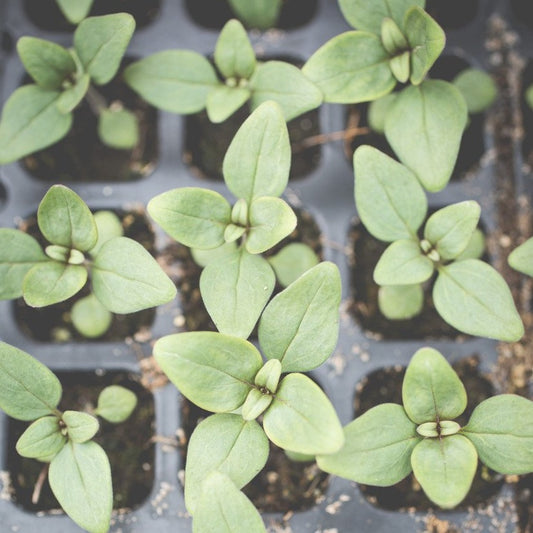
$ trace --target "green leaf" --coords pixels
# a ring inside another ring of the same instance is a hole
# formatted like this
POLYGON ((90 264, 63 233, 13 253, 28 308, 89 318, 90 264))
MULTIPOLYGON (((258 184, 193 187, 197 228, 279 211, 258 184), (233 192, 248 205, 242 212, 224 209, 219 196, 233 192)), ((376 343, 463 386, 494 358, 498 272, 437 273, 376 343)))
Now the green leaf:
POLYGON ((281 361, 283 372, 307 371, 319 366, 331 355, 337 343, 339 323, 339 308, 341 297, 341 282, 337 267, 332 262, 323 262, 312 268, 274 298, 265 309, 259 323, 258 335, 261 347, 267 359, 277 359, 281 361))
POLYGON ((528 106, 532 109, 533 109, 533 83, 526 88, 526 90, 524 96, 524 98, 528 106))
POLYGON ((77 24, 83 20, 89 13, 93 3, 93 0, 56 0, 57 5, 61 10, 63 14, 68 21, 73 24, 77 24))
POLYGON ((131 88, 149 103, 163 110, 175 113, 184 114, 195 113, 205 108, 208 94, 215 86, 220 85, 215 70, 207 59, 202 55, 196 52, 185 50, 167 50, 152 55, 129 65, 124 72, 124 78, 131 88))
POLYGON ((430 216, 424 228, 424 236, 433 246, 439 254, 440 258, 444 260, 456 259, 466 248, 479 221, 481 209, 478 203, 474 201, 464 201, 458 203, 452 204, 440 209, 430 216))
POLYGON ((411 420, 417 424, 428 422, 436 422, 440 420, 453 420, 463 413, 467 404, 467 395, 463 384, 446 359, 436 350, 432 348, 426 347, 418 350, 413 356, 407 368, 402 387, 402 398, 405 411, 411 420))
POLYGON ((120 423, 128 419, 137 405, 137 396, 130 390, 124 387, 116 385, 112 385, 103 389, 99 396, 95 414, 112 423, 120 423))
POLYGON ((82 443, 92 439, 99 429, 99 424, 97 419, 88 413, 75 411, 65 411, 62 416, 62 420, 66 424, 69 438, 73 442, 78 443, 82 443))
POLYGON ((224 244, 215 248, 205 250, 201 249, 191 248, 191 254, 195 263, 201 267, 205 267, 211 262, 219 261, 224 255, 229 254, 235 254, 237 251, 237 245, 235 241, 224 244))
POLYGON ((409 56, 408 43, 397 23, 391 17, 386 17, 382 19, 380 30, 380 36, 384 47, 393 59, 394 55, 401 54, 404 50, 409 56))
POLYGON ((256 476, 266 463, 269 452, 268 440, 260 425, 254 421, 244 421, 241 416, 232 414, 216 414, 205 419, 196 427, 188 443, 185 477, 185 503, 188 510, 193 516, 202 492, 202 484, 211 472, 219 472, 228 476, 238 489, 243 487, 256 476))
POLYGON ((487 264, 479 260, 473 259, 468 259, 440 267, 438 276, 433 289, 433 298, 436 309, 445 321, 454 327, 466 333, 510 342, 514 342, 520 339, 524 333, 524 328, 520 317, 516 309, 512 295, 505 281, 497 271, 487 264))
POLYGON ((367 117, 370 128, 377 133, 384 134, 385 121, 388 112, 396 98, 397 94, 395 91, 370 102, 368 109, 368 115, 367 117))
POLYGON ((430 278, 434 270, 434 265, 432 261, 423 254, 417 241, 406 239, 402 239, 396 241, 389 245, 383 253, 375 267, 373 276, 376 283, 380 285, 409 285, 422 283, 430 278))
POLYGON ((508 264, 514 269, 529 276, 533 276, 533 237, 527 240, 513 250, 508 257, 508 264))
POLYGON ((238 87, 230 87, 226 85, 217 85, 208 93, 206 104, 206 109, 209 120, 214 123, 220 123, 224 121, 232 115, 246 103, 249 99, 251 94, 250 89, 238 87))
POLYGON ((411 68, 410 80, 413 85, 417 85, 421 83, 429 70, 444 49, 446 38, 444 32, 437 22, 432 18, 420 7, 412 7, 406 14, 404 26, 404 31, 411 50, 410 58, 411 68))
POLYGON ((39 228, 46 239, 54 244, 83 251, 90 250, 97 242, 97 228, 91 211, 82 199, 72 190, 62 185, 53 185, 47 192, 40 202, 37 215, 39 228))
POLYGON ((280 196, 285 189, 288 181, 290 167, 291 151, 286 124, 280 108, 275 102, 265 102, 254 111, 241 126, 234 137, 226 153, 223 163, 223 172, 225 181, 229 189, 236 197, 245 199, 249 206, 254 198, 261 196, 280 196))
POLYGON ((201 499, 199 499, 193 521, 193 533, 266 533, 262 519, 256 508, 244 494, 238 490, 229 477, 219 472, 212 472, 203 483, 201 499))
POLYGON ((238 337, 248 338, 271 295, 275 285, 275 275, 268 262, 259 255, 253 255, 241 248, 235 253, 225 255, 219 262, 209 263, 202 272, 200 279, 200 291, 207 310, 220 332, 238 337))
POLYGON ((57 107, 60 113, 67 114, 74 110, 76 107, 82 100, 85 96, 89 88, 90 82, 90 77, 88 74, 84 74, 78 78, 74 85, 64 90, 63 91, 57 100, 57 107))
POLYGON ((482 231, 477 227, 472 234, 467 246, 463 252, 456 257, 456 260, 475 259, 480 259, 483 255, 485 251, 485 237, 482 231))
POLYGON ((26 303, 32 307, 42 307, 50 305, 66 300, 81 290, 87 281, 88 274, 85 266, 66 264, 53 261, 38 264, 31 269, 26 275, 23 281, 23 296, 26 303))
POLYGON ((100 112, 98 119, 98 134, 101 141, 109 147, 117 149, 132 149, 138 144, 139 138, 139 126, 137 118, 134 113, 126 109, 112 110, 114 109, 105 109, 100 112))
POLYGON ((117 13, 109 15, 87 18, 81 22, 74 33, 74 48, 85 70, 90 76, 92 81, 98 85, 106 84, 114 77, 118 70, 122 59, 135 29, 135 20, 129 13, 117 13))
POLYGON ((216 44, 214 54, 214 61, 221 74, 226 78, 248 79, 254 72, 256 65, 256 60, 255 53, 249 39, 246 31, 240 22, 235 19, 231 19, 225 24, 221 31, 216 44))
POLYGON ((107 241, 102 247, 94 259, 92 271, 92 288, 95 295, 102 304, 110 311, 114 313, 130 313, 164 304, 172 300, 176 294, 176 288, 174 284, 161 268, 157 262, 142 245, 131 239, 124 237, 116 237, 107 241))
POLYGON ((63 509, 80 527, 91 533, 107 533, 109 526, 112 509, 112 484, 110 467, 108 459, 103 449, 94 442, 90 441, 82 443, 68 442, 51 462, 49 472, 49 480, 52 491, 63 509))
POLYGON ((424 294, 423 287, 418 283, 413 285, 389 285, 380 287, 378 293, 378 301, 379 309, 384 316, 390 320, 400 320, 412 318, 417 315, 422 311, 424 302, 424 294))
POLYGON ((305 77, 298 67, 282 61, 268 61, 258 65, 250 81, 252 110, 269 100, 273 100, 281 107, 284 117, 288 121, 308 111, 319 107, 324 99, 321 90, 305 77))
POLYGON ((98 238, 96 244, 88 251, 92 256, 96 255, 103 245, 109 240, 114 237, 122 236, 124 232, 121 220, 113 211, 105 210, 94 212, 94 220, 96 225, 98 238))
POLYGON ((520 396, 509 394, 503 394, 484 400, 474 410, 468 423, 463 429, 463 434, 472 441, 482 462, 495 471, 505 474, 525 474, 533 471, 533 402, 520 396))
POLYGON ((407 416, 403 408, 398 404, 387 403, 374 407, 351 422, 344 428, 345 444, 338 452, 330 455, 322 455, 317 457, 317 462, 321 470, 358 482, 378 486, 388 486, 399 482, 411 472, 411 464, 410 459, 413 448, 421 440, 416 431, 416 426, 407 416))
POLYGON ((245 340, 215 332, 189 332, 164 336, 155 342, 154 357, 165 373, 183 395, 202 408, 213 412, 229 412, 241 406, 244 402, 249 391, 253 386, 255 375, 262 366, 262 359, 256 348, 245 340))
POLYGON ((111 325, 113 318, 112 314, 102 305, 93 293, 76 301, 71 310, 71 318, 73 325, 80 334, 87 338, 97 338, 105 334, 111 325))
POLYGON ((411 70, 410 63, 410 59, 411 55, 409 51, 405 51, 400 54, 389 59, 389 66, 395 78, 401 83, 406 83, 409 78, 411 70))
POLYGON ((343 431, 334 408, 320 387, 303 374, 293 373, 286 376, 281 382, 275 395, 274 401, 264 414, 263 421, 263 427, 269 439, 279 447, 304 454, 314 455, 334 453, 340 449, 344 443, 343 431))
POLYGON ((389 55, 383 47, 380 38, 371 33, 359 31, 350 31, 338 35, 327 42, 312 55, 302 69, 303 74, 309 78, 323 92, 325 102, 342 103, 356 103, 374 100, 392 91, 396 83, 395 79, 389 67, 389 55))
POLYGON ((190 247, 202 249, 216 248, 224 243, 224 230, 231 221, 231 207, 227 200, 217 192, 204 189, 189 187, 184 187, 163 193, 151 199, 148 204, 147 209, 151 217, 174 239, 190 247))
POLYGON ((20 420, 29 421, 48 415, 54 412, 60 400, 62 392, 61 384, 55 375, 45 366, 30 355, 10 345, 0 341, 0 407, 7 415, 20 420))
POLYGON ((36 83, 45 89, 61 89, 63 83, 68 77, 76 72, 76 64, 67 49, 53 42, 33 37, 25 36, 19 39, 17 43, 17 51, 26 70, 36 83))
POLYGON ((28 271, 36 264, 48 260, 37 240, 25 233, 16 229, 6 228, 0 228, 0 299, 4 300, 16 298, 22 296, 22 288, 23 280, 28 271))
POLYGON ((21 456, 31 458, 41 459, 55 456, 63 447, 68 439, 61 433, 61 429, 59 425, 59 419, 55 416, 44 416, 32 423, 24 432, 18 440, 16 444, 16 450, 21 456))
POLYGON ((439 439, 424 439, 414 448, 411 458, 414 474, 429 499, 443 508, 452 508, 459 504, 465 497, 469 490, 477 467, 477 455, 475 447, 468 439, 460 435, 453 435, 439 439))
POLYGON ((458 74, 452 81, 453 85, 459 89, 466 102, 469 113, 473 114, 483 112, 493 104, 498 94, 498 90, 495 82, 489 74, 482 70, 471 68, 467 68, 458 74))
POLYGON ((401 161, 416 174, 423 186, 430 192, 435 192, 444 188, 449 180, 455 165, 462 135, 467 121, 467 111, 465 102, 458 90, 451 84, 441 80, 427 80, 417 86, 411 86, 401 91, 387 114, 385 125, 386 138, 401 161))
POLYGON ((425 6, 425 0, 396 0, 392 2, 388 0, 372 0, 372 3, 367 0, 339 0, 339 6, 346 20, 355 28, 368 31, 379 34, 381 29, 382 20, 386 17, 392 18, 400 28, 403 28, 405 14, 410 7, 415 5, 424 8, 425 6))
POLYGON ((387 242, 391 242, 400 239, 416 238, 417 232, 424 220, 427 212, 427 201, 426 196, 416 177, 409 169, 373 147, 364 145, 358 148, 355 152, 353 158, 355 181, 355 200, 358 213, 365 227, 374 237, 387 242))
POLYGON ((282 0, 228 0, 230 6, 235 14, 246 26, 263 30, 269 29, 275 25, 282 7, 282 0))
POLYGON ((273 396, 262 392, 258 389, 251 389, 249 392, 245 401, 241 408, 241 414, 243 419, 249 421, 257 419, 261 415, 263 414, 273 401, 273 396))
POLYGON ((252 200, 249 210, 249 221, 250 227, 248 231, 248 235, 245 245, 247 251, 253 254, 258 254, 270 249, 293 231, 296 226, 297 222, 296 216, 290 206, 280 198, 263 196, 252 200))
POLYGON ((64 137, 70 129, 73 115, 61 113, 56 105, 61 93, 57 91, 46 90, 36 85, 26 85, 14 91, 4 105, 0 125, 0 165, 15 161, 27 155, 52 145, 64 137))
POLYGON ((295 242, 285 246, 276 254, 267 258, 275 273, 278 283, 285 288, 295 281, 306 272, 319 263, 319 258, 311 247, 303 243, 295 242))

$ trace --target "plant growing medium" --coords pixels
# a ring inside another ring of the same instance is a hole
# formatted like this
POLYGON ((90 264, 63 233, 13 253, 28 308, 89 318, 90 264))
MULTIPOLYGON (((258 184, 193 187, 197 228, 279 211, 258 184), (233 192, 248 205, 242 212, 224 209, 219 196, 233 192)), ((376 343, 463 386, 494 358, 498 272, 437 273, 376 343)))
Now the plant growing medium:
POLYGON ((135 408, 137 401, 135 394, 124 387, 110 386, 101 391, 96 409, 91 413, 67 410, 62 412, 57 409, 62 393, 62 387, 56 376, 45 366, 27 353, 0 341, 0 408, 8 415, 19 420, 32 422, 16 443, 16 449, 21 456, 36 459, 46 464, 50 486, 56 498, 66 513, 81 527, 90 533, 103 533, 108 532, 112 508, 113 494, 110 465, 106 453, 93 439, 99 428, 98 415, 111 423, 120 423, 127 419, 135 408))
POLYGON ((77 301, 72 310, 72 316, 75 327, 86 337, 97 337, 105 333, 111 322, 111 313, 125 314, 160 305, 173 299, 176 293, 175 286, 144 247, 132 239, 121 236, 122 230, 120 223, 112 213, 103 211, 93 215, 81 198, 69 188, 55 184, 47 192, 39 205, 37 219, 41 234, 51 243, 43 249, 36 239, 20 230, 0 227, 0 299, 12 299, 22 296, 28 305, 35 307, 48 306, 68 299, 77 293, 90 281, 91 294, 77 301))

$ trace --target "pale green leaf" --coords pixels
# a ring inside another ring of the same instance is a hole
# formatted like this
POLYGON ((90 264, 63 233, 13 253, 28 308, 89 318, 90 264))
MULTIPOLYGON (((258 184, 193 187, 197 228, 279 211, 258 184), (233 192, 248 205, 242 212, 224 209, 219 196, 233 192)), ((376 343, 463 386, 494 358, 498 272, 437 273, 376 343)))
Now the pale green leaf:
POLYGON ((385 122, 388 111, 391 107, 398 93, 393 92, 388 94, 370 102, 368 109, 368 113, 367 117, 370 128, 375 132, 380 134, 384 134, 385 122))
POLYGON ((514 269, 529 276, 533 276, 533 237, 527 240, 513 250, 508 257, 508 264, 514 269))
POLYGON ((282 0, 228 0, 230 6, 234 13, 246 26, 263 30, 269 29, 275 25, 282 7, 282 0))
POLYGON ((72 86, 64 90, 63 91, 57 100, 57 107, 60 112, 64 114, 71 113, 85 96, 89 88, 90 82, 90 76, 87 74, 82 74, 72 86))
POLYGON ((221 84, 213 88, 208 94, 206 104, 206 110, 209 120, 214 123, 220 123, 226 120, 245 104, 249 100, 251 93, 249 88, 235 87, 231 87, 221 84))
POLYGON ((69 22, 73 24, 77 24, 83 20, 89 13, 92 6, 94 0, 56 0, 56 2, 65 17, 69 22))
POLYGON ((456 259, 457 261, 461 260, 470 259, 480 259, 483 255, 485 251, 485 236, 482 230, 476 227, 465 249, 456 259))
POLYGON ((263 414, 273 401, 273 396, 269 394, 266 394, 256 388, 250 390, 244 403, 241 408, 241 415, 243 419, 249 421, 257 419, 261 415, 263 414))
POLYGON ((379 309, 384 316, 390 320, 402 320, 412 318, 417 315, 422 311, 424 302, 424 292, 423 287, 418 283, 413 285, 389 285, 380 287, 378 293, 378 301, 379 309))
POLYGON ((275 273, 278 282, 282 287, 287 287, 307 271, 319 263, 319 259, 313 249, 304 243, 294 242, 285 246, 276 254, 267 258, 275 273))
POLYGON ((122 236, 124 232, 121 220, 113 211, 105 210, 94 212, 94 220, 96 225, 98 237, 96 244, 88 251, 92 256, 96 255, 103 245, 109 240, 114 237, 122 236))
POLYGON ((226 78, 247 79, 253 74, 256 66, 256 61, 255 54, 245 29, 238 20, 232 19, 225 24, 221 31, 216 44, 214 54, 214 61, 221 74, 226 78))
POLYGON ((71 317, 72 323, 76 330, 82 335, 87 338, 97 338, 105 334, 111 325, 113 318, 111 314, 92 293, 87 296, 76 301, 71 310, 71 317))
POLYGON ((468 112, 473 114, 483 112, 493 104, 498 94, 498 90, 494 79, 485 71, 473 68, 467 68, 459 73, 452 82, 459 90, 463 96, 467 104, 468 112))
POLYGON ((137 404, 137 396, 130 390, 124 387, 117 385, 112 385, 103 389, 99 395, 95 414, 112 423, 120 423, 126 420, 131 415, 137 404))
POLYGON ((98 119, 98 134, 101 141, 106 145, 112 148, 119 149, 133 149, 137 144, 139 140, 139 124, 136 115, 132 112, 126 109, 115 110, 111 109, 105 109, 100 112, 98 119))
POLYGON ((237 245, 235 241, 227 242, 215 248, 205 250, 201 249, 192 248, 191 253, 192 257, 196 264, 201 267, 205 267, 211 262, 217 261, 227 254, 235 254, 237 251, 237 245))
POLYGON ((92 439, 99 429, 99 424, 97 419, 88 413, 75 411, 65 411, 62 416, 62 420, 66 424, 69 438, 73 442, 78 443, 82 443, 92 439))
POLYGON ((55 416, 44 416, 32 423, 24 432, 18 440, 16 444, 16 450, 21 456, 32 458, 41 459, 55 456, 63 447, 67 440, 66 436, 61 433, 61 429, 59 425, 59 419, 55 416))

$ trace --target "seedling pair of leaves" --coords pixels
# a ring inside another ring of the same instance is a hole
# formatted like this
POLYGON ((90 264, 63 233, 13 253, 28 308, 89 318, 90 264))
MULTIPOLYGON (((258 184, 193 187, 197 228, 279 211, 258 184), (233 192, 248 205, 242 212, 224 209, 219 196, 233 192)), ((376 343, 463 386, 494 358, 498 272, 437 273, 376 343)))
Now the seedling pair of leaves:
POLYGON ((111 147, 121 149, 134 148, 138 139, 138 124, 135 115, 122 107, 121 103, 113 103, 110 107, 94 86, 104 85, 111 81, 117 72, 135 27, 135 21, 131 15, 122 13, 98 17, 91 17, 82 21, 74 33, 73 48, 67 49, 53 42, 33 37, 22 37, 17 44, 17 50, 26 70, 35 82, 17 89, 6 101, 0 122, 0 164, 8 163, 51 145, 65 137, 71 128, 74 110, 85 98, 98 117, 98 134, 102 142, 111 147))
POLYGON ((360 218, 368 231, 377 239, 391 243, 381 256, 374 270, 374 281, 382 287, 379 303, 382 310, 391 318, 409 318, 421 312, 422 308, 424 284, 436 274, 432 290, 433 304, 443 319, 458 330, 467 333, 512 342, 521 338, 524 332, 523 324, 517 311, 509 288, 499 273, 487 263, 475 258, 479 252, 479 235, 476 231, 480 215, 480 208, 476 201, 466 201, 450 205, 438 210, 427 219, 427 198, 415 175, 405 166, 370 146, 360 146, 354 154, 355 200, 360 218), (423 236, 418 235, 424 223, 423 236))
POLYGON ((314 255, 309 249, 293 248, 269 261, 260 254, 270 249, 292 232, 296 225, 296 217, 290 206, 279 197, 287 186, 291 155, 286 124, 279 106, 273 102, 264 102, 241 126, 226 153, 223 164, 223 172, 226 185, 238 200, 233 206, 218 192, 199 188, 181 188, 162 193, 151 200, 147 207, 149 214, 171 237, 196 251, 195 256, 205 266, 200 277, 200 290, 205 307, 221 333, 247 338, 252 331, 276 284, 275 267, 285 283, 294 279, 315 262, 314 255), (293 260, 293 253, 304 257, 302 262, 296 262, 297 272, 287 268, 288 262, 293 260))
POLYGON ((517 395, 503 394, 484 400, 474 410, 467 425, 462 427, 453 420, 463 413, 467 405, 467 396, 464 386, 445 358, 433 348, 423 348, 415 353, 406 371, 402 388, 403 405, 388 403, 374 407, 345 426, 345 446, 335 454, 317 457, 318 466, 323 470, 360 483, 379 486, 388 486, 399 482, 412 471, 427 496, 440 507, 451 508, 459 504, 469 491, 479 460, 491 469, 503 474, 524 474, 533 471, 533 402, 517 395))
POLYGON ((193 531, 264 532, 264 526, 253 505, 238 491, 265 466, 269 450, 268 439, 285 450, 309 456, 330 454, 340 449, 343 443, 342 428, 332 405, 320 387, 304 374, 322 364, 335 348, 338 334, 341 291, 339 271, 333 263, 322 262, 311 269, 272 299, 262 314, 258 327, 258 341, 265 363, 259 350, 246 340, 215 332, 190 332, 171 335, 159 339, 154 345, 154 356, 164 372, 184 396, 202 408, 216 413, 200 423, 192 434, 188 448, 185 478, 185 502, 188 510, 193 516, 193 531), (256 420, 261 417, 262 425, 256 420))
POLYGON ((27 304, 33 307, 43 307, 66 300, 80 291, 90 278, 91 294, 76 303, 73 309, 73 320, 79 331, 89 337, 103 334, 111 322, 111 313, 126 314, 163 304, 173 299, 177 289, 146 249, 134 240, 122 236, 122 226, 114 215, 108 212, 102 212, 94 216, 88 207, 78 195, 65 186, 54 185, 47 192, 40 203, 37 214, 37 223, 42 234, 50 244, 43 249, 37 240, 23 231, 9 228, 0 228, 0 299, 11 299, 23 296, 27 304))
POLYGON ((321 89, 327 102, 356 103, 375 100, 389 94, 399 82, 410 83, 396 97, 387 114, 384 129, 387 140, 399 159, 415 173, 425 188, 432 192, 443 189, 449 180, 454 167, 467 118, 466 105, 460 92, 450 83, 440 80, 426 80, 427 73, 444 48, 445 34, 438 24, 424 11, 425 0, 338 0, 347 22, 358 30, 343 33, 333 38, 316 51, 302 68, 303 73, 321 89))
POLYGON ((279 104, 287 121, 319 106, 322 102, 322 95, 319 89, 305 77, 297 67, 289 63, 281 61, 258 62, 246 31, 240 22, 234 19, 226 23, 219 36, 214 53, 215 69, 207 58, 197 52, 186 50, 170 50, 159 52, 128 66, 124 74, 126 81, 141 97, 158 108, 178 114, 192 114, 206 109, 209 119, 215 123, 222 122, 249 101, 252 111, 265 101, 272 100, 279 104))
POLYGON ((81 527, 91 533, 106 533, 109 528, 113 500, 111 473, 109 461, 105 452, 93 439, 99 428, 97 415, 113 423, 120 423, 128 418, 137 404, 135 393, 119 386, 106 387, 99 395, 97 407, 93 414, 69 410, 62 412, 57 409, 62 395, 62 388, 58 379, 48 368, 28 354, 0 341, 0 408, 8 415, 21 421, 33 421, 16 443, 16 449, 20 455, 49 463, 48 478, 53 493, 65 512, 81 527))

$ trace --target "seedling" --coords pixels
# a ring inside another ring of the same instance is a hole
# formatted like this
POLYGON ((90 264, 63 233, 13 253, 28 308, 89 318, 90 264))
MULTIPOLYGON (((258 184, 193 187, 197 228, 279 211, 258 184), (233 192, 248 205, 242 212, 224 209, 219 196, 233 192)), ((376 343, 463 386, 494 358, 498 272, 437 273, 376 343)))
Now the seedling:
POLYGON ((423 285, 431 280, 436 272, 432 293, 435 308, 444 320, 461 332, 513 342, 523 337, 524 329, 508 286, 497 271, 481 260, 471 258, 479 244, 479 235, 475 232, 480 216, 480 208, 476 201, 466 201, 444 207, 430 216, 424 224, 427 213, 427 201, 426 196, 415 175, 405 166, 370 146, 360 146, 354 154, 355 200, 359 215, 367 230, 377 239, 391 243, 379 260, 374 271, 374 281, 387 289, 380 294, 380 307, 390 316, 388 309, 397 308, 396 318, 408 318, 421 311, 423 285), (419 231, 424 223, 423 236, 419 236, 419 231))
POLYGON ((109 105, 95 87, 108 84, 117 72, 135 27, 135 21, 131 15, 122 13, 98 17, 89 17, 81 22, 74 33, 73 48, 67 49, 53 42, 33 37, 21 37, 17 44, 17 50, 24 66, 35 83, 18 88, 5 102, 0 123, 0 164, 8 163, 54 144, 66 136, 72 125, 74 111, 84 98, 98 117, 98 135, 103 143, 116 149, 131 149, 138 143, 138 125, 135 115, 116 102, 109 105))
POLYGON ((97 336, 109 322, 109 313, 125 314, 160 305, 173 299, 177 289, 146 249, 134 240, 116 234, 119 230, 115 220, 105 213, 95 217, 80 197, 66 186, 54 185, 48 191, 38 207, 37 220, 40 231, 50 244, 43 249, 36 239, 20 230, 4 228, 0 229, 0 299, 12 299, 22 296, 28 305, 35 307, 43 307, 66 300, 80 291, 90 279, 91 295, 74 306, 73 319, 80 332, 89 336, 97 336))
POLYGON ((199 53, 187 50, 169 50, 160 52, 129 65, 124 74, 127 83, 143 98, 157 108, 180 114, 192 114, 206 109, 209 119, 215 123, 223 122, 248 101, 253 111, 262 103, 272 99, 279 104, 287 121, 319 106, 322 102, 322 95, 319 89, 303 75, 297 67, 289 63, 281 61, 258 62, 246 32, 241 23, 235 19, 229 21, 222 29, 214 51, 215 69, 209 60, 199 53))
MULTIPOLYGON (((276 277, 272 266, 261 254, 270 249, 292 232, 296 225, 296 217, 290 206, 279 197, 287 185, 290 165, 290 148, 286 124, 279 106, 273 102, 265 102, 245 121, 235 136, 224 158, 223 172, 226 185, 237 199, 233 206, 219 193, 206 189, 186 187, 162 193, 151 200, 147 208, 150 215, 172 238, 195 250, 195 258, 204 266, 200 280, 200 291, 207 310, 221 333, 248 338, 275 286, 276 277)), ((296 276, 293 270, 287 275, 287 261, 278 256, 270 260, 285 281, 290 281, 302 273, 298 264, 296 276)), ((311 263, 309 258, 302 263, 303 269, 311 263)))
POLYGON ((323 262, 311 269, 271 300, 262 315, 258 327, 259 347, 267 360, 264 364, 259 350, 248 341, 220 333, 210 332, 192 332, 169 335, 158 340, 154 347, 154 358, 183 395, 202 408, 216 413, 198 424, 189 442, 185 480, 185 500, 188 511, 194 516, 194 531, 211 531, 227 508, 240 507, 227 512, 255 521, 256 526, 248 531, 265 531, 261 521, 257 521, 255 508, 237 491, 257 475, 267 461, 269 439, 281 448, 301 454, 311 455, 335 453, 343 444, 342 429, 332 405, 318 385, 302 373, 320 366, 335 349, 338 333, 338 312, 341 294, 339 271, 333 263, 323 262), (232 485, 218 475, 228 476, 234 487, 217 495, 214 486, 232 485), (262 417, 262 426, 255 420, 262 417))
POLYGON ((467 425, 462 428, 454 419, 463 413, 467 404, 467 394, 461 381, 444 357, 433 348, 422 348, 415 353, 405 373, 402 390, 403 405, 388 403, 374 407, 345 426, 345 446, 335 454, 317 457, 318 464, 323 470, 360 483, 379 486, 388 486, 399 482, 412 471, 427 496, 440 507, 451 508, 459 504, 469 491, 479 460, 491 469, 503 474, 524 474, 533 471, 533 402, 517 395, 503 394, 484 400, 474 410, 467 425))
POLYGON ((247 27, 265 30, 274 26, 278 20, 281 10, 283 4, 283 0, 228 0, 230 7, 238 19, 244 23, 247 27))
POLYGON ((111 473, 109 461, 105 452, 93 439, 100 427, 96 414, 113 423, 120 423, 129 417, 137 402, 135 394, 122 387, 114 386, 104 389, 99 396, 97 408, 93 414, 69 410, 62 412, 57 408, 62 394, 62 387, 56 376, 45 366, 27 353, 0 341, 0 408, 8 415, 19 420, 32 422, 16 443, 16 449, 21 456, 35 459, 49 464, 48 477, 52 492, 64 510, 76 524, 91 533, 106 533, 109 528, 113 499, 111 473))

